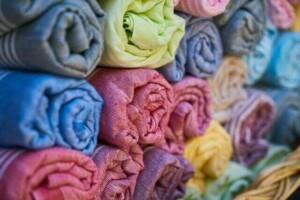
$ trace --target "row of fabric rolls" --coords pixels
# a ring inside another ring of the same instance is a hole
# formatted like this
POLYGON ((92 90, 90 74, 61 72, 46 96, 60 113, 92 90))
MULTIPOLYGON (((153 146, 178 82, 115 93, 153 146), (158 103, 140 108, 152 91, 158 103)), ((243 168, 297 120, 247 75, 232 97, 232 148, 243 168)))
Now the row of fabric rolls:
POLYGON ((286 199, 294 193, 300 185, 298 174, 300 169, 300 152, 297 148, 300 140, 300 97, 299 93, 300 75, 300 2, 293 0, 217 0, 148 0, 50 0, 0 0, 0 146, 0 195, 3 200, 44 199, 110 199, 134 199, 138 200, 155 199, 216 200, 261 198, 266 199, 286 199))

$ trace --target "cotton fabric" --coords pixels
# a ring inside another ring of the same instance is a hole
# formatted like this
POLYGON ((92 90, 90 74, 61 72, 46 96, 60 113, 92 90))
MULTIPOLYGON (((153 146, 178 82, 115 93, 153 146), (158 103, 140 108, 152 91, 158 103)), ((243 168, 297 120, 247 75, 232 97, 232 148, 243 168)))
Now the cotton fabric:
POLYGON ((267 0, 267 13, 269 18, 275 26, 282 29, 286 29, 290 27, 292 24, 295 18, 295 14, 292 6, 290 2, 286 0, 267 0))
POLYGON ((291 28, 292 31, 300 32, 300 4, 299 4, 300 2, 297 2, 296 4, 296 2, 292 5, 295 13, 295 18, 290 28, 291 28))

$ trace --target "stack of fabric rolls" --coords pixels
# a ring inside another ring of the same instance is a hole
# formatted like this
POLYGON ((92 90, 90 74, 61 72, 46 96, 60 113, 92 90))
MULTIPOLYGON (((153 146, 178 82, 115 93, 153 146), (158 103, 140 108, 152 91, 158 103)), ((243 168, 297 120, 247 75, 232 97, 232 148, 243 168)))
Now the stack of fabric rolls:
POLYGON ((300 0, 156 0, 147 1, 133 0, 35 0, 0 0, 0 181, 0 195, 3 200, 35 199, 40 200, 88 200, 92 199, 111 200, 119 199, 130 200, 211 200, 250 199, 257 196, 268 199, 289 198, 300 186, 299 169, 300 119, 300 72, 297 67, 300 63, 300 0))

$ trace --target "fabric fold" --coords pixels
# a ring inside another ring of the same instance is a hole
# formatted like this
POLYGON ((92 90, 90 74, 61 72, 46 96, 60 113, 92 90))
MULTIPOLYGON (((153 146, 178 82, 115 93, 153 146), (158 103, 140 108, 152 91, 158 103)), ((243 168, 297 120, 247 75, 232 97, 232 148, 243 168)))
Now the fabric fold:
POLYGON ((207 84, 204 80, 196 78, 190 77, 186 77, 178 83, 171 84, 174 92, 174 105, 171 110, 172 110, 169 122, 167 127, 165 131, 165 143, 163 144, 163 148, 168 151, 172 153, 179 154, 183 154, 185 143, 184 145, 185 140, 191 137, 195 137, 203 134, 209 125, 211 118, 210 91, 207 84))
POLYGON ((78 200, 82 199, 93 200, 99 187, 99 180, 97 168, 91 158, 76 151, 55 147, 36 151, 29 151, 14 149, 0 149, 0 157, 1 161, 0 168, 0 191, 1 199, 5 200, 42 199, 40 200, 53 199, 71 199, 78 200))
POLYGON ((221 40, 219 32, 213 22, 210 18, 198 17, 194 17, 187 14, 181 13, 177 13, 180 17, 184 18, 186 22, 185 33, 184 37, 181 41, 176 53, 175 60, 162 67, 158 69, 169 81, 179 81, 187 74, 197 77, 202 78, 212 77, 217 69, 222 59, 223 49, 221 40))
POLYGON ((99 3, 106 12, 109 23, 106 23, 105 30, 104 53, 100 63, 102 66, 109 67, 134 68, 142 67, 151 68, 158 68, 172 61, 175 57, 176 50, 184 34, 184 20, 174 14, 174 9, 173 0, 158 0, 144 1, 126 0, 122 1, 116 0, 104 1, 98 0, 99 3))
POLYGON ((247 99, 233 109, 234 114, 232 119, 226 126, 228 131, 231 136, 234 150, 234 157, 236 161, 243 165, 248 166, 255 163, 261 159, 267 154, 268 148, 268 142, 264 138, 273 121, 274 117, 275 108, 274 103, 271 98, 262 92, 257 90, 251 89, 247 89, 247 99))
POLYGON ((0 68, 7 68, 46 72, 79 78, 83 78, 92 72, 99 62, 103 49, 104 13, 95 0, 79 0, 75 1, 71 0, 56 0, 49 2, 45 2, 41 0, 33 1, 25 0, 21 2, 16 0, 6 1, 1 0, 1 10, 3 13, 0 18, 0 27, 7 27, 0 30, 0 47, 1 51, 0 60, 0 68))
POLYGON ((165 129, 168 123, 172 105, 173 105, 173 91, 170 85, 157 71, 150 69, 136 69, 132 70, 122 69, 117 70, 113 69, 97 69, 89 78, 89 82, 93 85, 103 98, 105 102, 102 112, 102 118, 100 122, 101 129, 99 135, 100 139, 112 144, 122 147, 126 146, 128 147, 137 143, 144 144, 158 144, 163 142, 165 129))
POLYGON ((187 182, 187 187, 191 187, 201 195, 205 190, 205 183, 206 179, 211 178, 217 178, 223 173, 227 166, 230 160, 233 151, 230 137, 224 128, 216 121, 212 121, 209 127, 203 135, 189 140, 186 143, 184 157, 192 164, 195 169, 195 173, 193 177, 187 182))
POLYGON ((254 0, 250 1, 246 0, 231 0, 226 9, 224 13, 214 18, 216 23, 219 28, 225 53, 240 56, 244 55, 251 52, 255 47, 261 39, 265 28, 266 18, 266 4, 265 0, 254 0))
POLYGON ((96 146, 99 129, 99 123, 103 100, 94 88, 84 80, 74 79, 47 74, 5 70, 0 70, 0 83, 3 87, 0 88, 0 111, 6 114, 0 115, 1 132, 0 133, 0 147, 21 147, 31 149, 39 149, 54 146, 61 146, 80 151, 86 154, 91 154, 96 146))
POLYGON ((295 13, 295 18, 290 28, 291 28, 291 30, 296 32, 300 32, 300 2, 297 2, 297 0, 293 1, 295 2, 290 1, 294 4, 292 5, 295 13))
POLYGON ((145 168, 140 174, 138 178, 136 189, 134 195, 134 200, 141 200, 139 199, 148 200, 162 200, 177 199, 183 197, 185 193, 185 182, 192 176, 193 172, 193 167, 182 157, 173 155, 163 150, 156 148, 150 147, 144 151, 144 160, 145 168))

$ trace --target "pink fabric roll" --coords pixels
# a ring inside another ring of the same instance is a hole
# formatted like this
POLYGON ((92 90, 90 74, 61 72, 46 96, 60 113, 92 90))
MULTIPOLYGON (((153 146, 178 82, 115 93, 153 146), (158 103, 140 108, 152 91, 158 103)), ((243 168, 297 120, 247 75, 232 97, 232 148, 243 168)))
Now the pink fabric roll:
POLYGON ((165 132, 165 143, 163 144, 163 148, 168 151, 172 153, 179 154, 183 154, 184 150, 184 146, 185 138, 194 137, 198 136, 204 133, 209 125, 211 118, 211 111, 210 90, 207 83, 201 79, 187 76, 179 82, 171 84, 173 88, 174 94, 174 104, 171 115, 170 120, 165 132))
POLYGON ((112 147, 101 145, 94 151, 93 159, 97 166, 99 172, 100 186, 96 196, 96 200, 102 200, 123 199, 127 200, 131 199, 135 189, 139 172, 144 168, 143 159, 143 153, 138 145, 134 146, 127 152, 112 147))
POLYGON ((279 28, 285 29, 289 28, 292 24, 294 20, 295 16, 294 10, 291 4, 286 0, 267 0, 268 6, 267 5, 268 11, 268 15, 274 25, 279 28))
POLYGON ((299 3, 300 3, 300 0, 288 0, 289 2, 294 4, 299 3))
POLYGON ((180 0, 173 0, 174 6, 178 5, 178 4, 180 0))
POLYGON ((230 1, 231 0, 180 0, 180 1, 176 7, 176 11, 177 10, 190 14, 194 16, 198 16, 211 17, 218 15, 224 12, 226 8, 226 7, 230 1))
POLYGON ((88 200, 94 198, 99 187, 99 178, 97 168, 91 158, 79 152, 62 148, 51 148, 37 151, 28 151, 13 149, 0 149, 0 199, 5 200, 28 200, 32 199, 39 200, 48 200, 52 199, 61 200, 80 200, 84 199, 88 200))
POLYGON ((130 70, 126 69, 98 69, 90 76, 89 81, 101 95, 105 103, 103 107, 100 123, 100 131, 99 138, 109 143, 122 147, 126 146, 129 147, 139 142, 141 144, 157 144, 163 142, 164 138, 164 132, 168 122, 173 102, 173 93, 172 88, 169 84, 157 71, 150 69, 134 69, 130 70))

